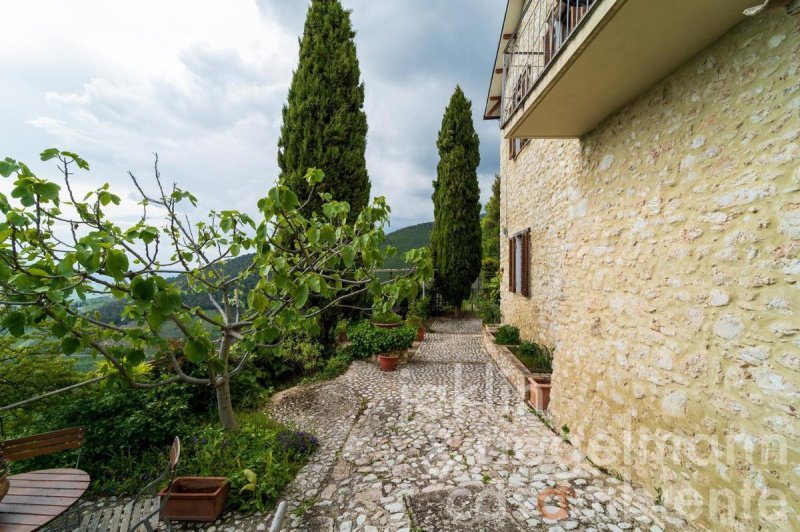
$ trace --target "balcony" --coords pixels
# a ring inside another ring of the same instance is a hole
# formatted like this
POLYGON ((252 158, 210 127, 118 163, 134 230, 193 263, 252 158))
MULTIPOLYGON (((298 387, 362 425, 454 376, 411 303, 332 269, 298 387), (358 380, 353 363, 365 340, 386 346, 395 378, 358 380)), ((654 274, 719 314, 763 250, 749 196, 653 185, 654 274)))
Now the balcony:
POLYGON ((646 91, 714 42, 744 18, 743 11, 760 2, 752 0, 508 0, 506 14, 484 115, 486 119, 499 119, 505 136, 511 138, 573 138, 585 135, 618 109, 646 91))

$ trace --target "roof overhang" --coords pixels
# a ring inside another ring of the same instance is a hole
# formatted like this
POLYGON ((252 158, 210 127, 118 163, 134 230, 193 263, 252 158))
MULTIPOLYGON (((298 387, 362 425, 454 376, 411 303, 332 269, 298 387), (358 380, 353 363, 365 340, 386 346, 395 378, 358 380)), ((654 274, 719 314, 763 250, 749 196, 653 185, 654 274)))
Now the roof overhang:
POLYGON ((508 0, 499 41, 494 65, 490 82, 489 92, 484 113, 484 119, 488 120, 500 118, 500 104, 502 89, 503 53, 510 37, 516 29, 522 16, 525 0, 508 0))
MULTIPOLYGON (((583 136, 614 112, 650 88, 717 40, 731 28, 745 18, 743 11, 759 2, 754 0, 600 0, 534 83, 524 99, 503 126, 506 137, 537 138, 571 138, 583 136)), ((494 73, 489 95, 500 95, 502 74, 494 73)), ((505 18, 515 14, 516 21, 505 20, 504 30, 518 22, 521 15, 511 10, 511 0, 505 18)), ((502 68, 502 38, 497 60, 502 68)))

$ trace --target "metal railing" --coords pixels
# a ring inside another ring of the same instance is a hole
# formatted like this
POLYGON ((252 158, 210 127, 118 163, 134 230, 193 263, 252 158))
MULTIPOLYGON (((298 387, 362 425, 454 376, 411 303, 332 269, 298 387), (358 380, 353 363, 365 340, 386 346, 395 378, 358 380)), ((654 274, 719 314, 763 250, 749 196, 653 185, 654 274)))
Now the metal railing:
POLYGON ((519 107, 538 79, 589 12, 601 0, 529 0, 523 9, 523 13, 517 28, 511 36, 504 52, 501 112, 501 123, 505 124, 519 107))

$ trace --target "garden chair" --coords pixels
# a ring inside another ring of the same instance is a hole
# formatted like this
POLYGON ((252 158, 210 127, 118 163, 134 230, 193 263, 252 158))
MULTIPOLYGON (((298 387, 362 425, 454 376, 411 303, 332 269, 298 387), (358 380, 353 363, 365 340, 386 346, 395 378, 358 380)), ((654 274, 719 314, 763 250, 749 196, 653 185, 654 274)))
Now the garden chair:
POLYGON ((9 461, 16 461, 50 454, 67 450, 78 449, 78 454, 75 467, 77 469, 80 459, 80 453, 84 440, 84 430, 81 426, 50 432, 0 442, 0 451, 9 461))
POLYGON ((118 506, 104 508, 83 517, 79 530, 83 532, 95 531, 124 532, 152 532, 159 529, 160 524, 165 524, 168 531, 173 529, 168 519, 161 522, 160 515, 166 504, 171 494, 180 455, 180 439, 176 436, 172 445, 167 466, 164 472, 142 489, 133 500, 118 506), (159 487, 165 480, 169 480, 164 496, 159 497, 158 492, 159 487))

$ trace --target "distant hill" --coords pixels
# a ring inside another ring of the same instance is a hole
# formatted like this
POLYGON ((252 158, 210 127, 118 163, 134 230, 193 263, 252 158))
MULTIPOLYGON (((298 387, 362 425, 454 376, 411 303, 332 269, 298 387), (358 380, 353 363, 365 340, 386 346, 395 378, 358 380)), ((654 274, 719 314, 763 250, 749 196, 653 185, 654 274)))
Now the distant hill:
POLYGON ((385 262, 385 268, 390 269, 403 268, 407 266, 403 260, 403 256, 407 251, 417 248, 425 247, 430 245, 430 238, 433 226, 433 222, 427 222, 400 229, 391 233, 387 234, 387 244, 397 248, 397 254, 388 258, 385 262))
MULTIPOLYGON (((433 222, 428 222, 404 228, 391 233, 387 234, 387 243, 397 249, 398 253, 385 261, 385 269, 399 269, 407 267, 402 256, 409 250, 429 245, 433 222)), ((85 311, 98 312, 104 321, 119 323, 122 321, 120 315, 124 307, 124 302, 107 297, 100 297, 89 300, 82 306, 85 311)), ((215 310, 207 295, 201 294, 187 293, 187 281, 185 276, 178 276, 171 281, 180 286, 184 293, 183 299, 188 305, 198 306, 207 310, 215 310)), ((234 275, 245 267, 249 262, 251 255, 247 254, 230 260, 223 263, 222 268, 227 274, 234 275)), ((244 290, 247 291, 253 287, 258 279, 252 274, 244 283, 244 290)))

